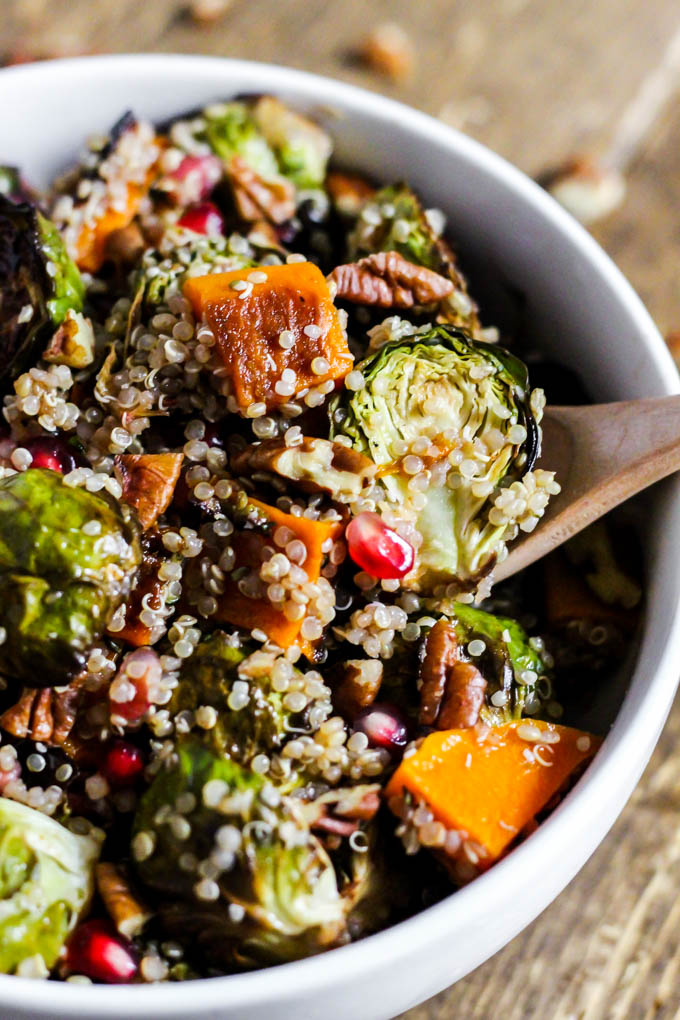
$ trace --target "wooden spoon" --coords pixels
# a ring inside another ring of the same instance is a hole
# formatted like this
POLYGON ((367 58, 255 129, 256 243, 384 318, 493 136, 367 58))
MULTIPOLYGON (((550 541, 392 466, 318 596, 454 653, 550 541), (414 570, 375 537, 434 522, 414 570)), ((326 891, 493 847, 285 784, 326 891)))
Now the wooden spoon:
POLYGON ((660 479, 680 469, 680 395, 586 406, 548 407, 542 424, 543 434, 542 452, 537 466, 554 471, 562 491, 551 500, 544 515, 533 532, 518 536, 507 557, 494 571, 494 580, 499 581, 515 573, 547 554, 616 506, 660 479))

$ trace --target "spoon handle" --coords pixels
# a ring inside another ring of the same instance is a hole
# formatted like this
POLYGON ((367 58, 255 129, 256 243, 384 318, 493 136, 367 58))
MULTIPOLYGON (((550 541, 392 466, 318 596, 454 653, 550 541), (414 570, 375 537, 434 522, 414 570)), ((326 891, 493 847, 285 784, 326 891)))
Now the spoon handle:
POLYGON ((518 537, 508 556, 493 572, 496 582, 512 575, 553 550, 613 508, 660 479, 680 469, 680 395, 595 405, 547 408, 543 425, 543 444, 539 467, 555 471, 562 490, 550 503, 545 514, 533 532, 518 537))

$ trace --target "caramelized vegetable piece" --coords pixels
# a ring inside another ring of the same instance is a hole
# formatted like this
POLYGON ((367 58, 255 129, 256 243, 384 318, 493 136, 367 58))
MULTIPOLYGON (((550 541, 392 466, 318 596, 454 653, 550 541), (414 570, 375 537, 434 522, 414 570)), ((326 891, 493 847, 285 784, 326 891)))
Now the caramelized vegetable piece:
POLYGON ((118 455, 115 459, 115 474, 122 487, 122 498, 136 510, 143 528, 147 530, 155 523, 171 502, 180 473, 183 457, 183 453, 164 453, 162 454, 128 454, 118 455))
POLYGON ((163 584, 158 574, 161 562, 155 555, 144 554, 137 582, 126 603, 125 621, 122 629, 114 632, 108 631, 109 635, 116 640, 122 640, 136 647, 140 647, 154 644, 163 632, 162 628, 156 634, 139 619, 145 607, 155 611, 159 610, 162 605, 161 591, 163 584))
POLYGON ((320 270, 311 262, 257 268, 256 273, 246 270, 189 278, 184 285, 184 293, 191 303, 197 317, 206 321, 213 331, 233 388, 239 410, 245 413, 252 404, 265 403, 267 410, 284 403, 301 390, 327 381, 343 378, 351 369, 353 360, 326 282, 320 270), (249 276, 266 277, 265 282, 251 282, 249 276), (288 335, 283 347, 279 339, 284 330, 288 335))
MULTIPOLYGON (((102 216, 90 224, 84 225, 78 237, 76 249, 76 263, 80 269, 95 274, 102 266, 107 256, 107 251, 110 235, 128 226, 133 220, 148 189, 139 185, 129 184, 127 188, 127 197, 122 209, 108 208, 102 216)), ((150 171, 148 180, 149 186, 154 175, 150 171)))
MULTIPOLYGON (((290 621, 266 599, 253 599, 242 594, 236 581, 230 578, 226 582, 224 594, 219 598, 215 619, 251 630, 257 628, 262 630, 284 650, 296 642, 303 621, 290 621)), ((337 523, 311 520, 287 514, 252 498, 249 503, 263 514, 273 527, 285 526, 305 545, 307 552, 303 567, 312 583, 319 579, 323 558, 322 546, 327 539, 336 537, 339 530, 337 523)), ((255 531, 244 531, 234 543, 236 554, 236 567, 259 568, 261 562, 259 553, 266 542, 265 536, 255 531)))
POLYGON ((425 802, 435 818, 448 829, 465 833, 464 840, 474 841, 481 871, 501 856, 518 833, 542 810, 576 770, 591 758, 601 743, 602 739, 572 728, 533 720, 496 727, 481 741, 475 729, 455 729, 433 733, 426 738, 415 753, 404 759, 386 788, 387 800, 397 799, 406 792, 425 802), (540 730, 544 740, 532 741, 522 739, 522 734, 534 736, 534 730, 540 730))

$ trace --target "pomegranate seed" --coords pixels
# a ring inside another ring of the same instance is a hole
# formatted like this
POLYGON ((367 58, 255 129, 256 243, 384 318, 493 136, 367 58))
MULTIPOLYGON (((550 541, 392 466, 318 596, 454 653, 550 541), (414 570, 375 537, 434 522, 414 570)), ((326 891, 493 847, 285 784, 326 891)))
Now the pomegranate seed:
POLYGON ((179 226, 197 233, 207 235, 222 235, 224 228, 224 221, 220 212, 214 204, 209 202, 202 202, 188 207, 178 221, 179 226))
POLYGON ((160 684, 162 669, 158 655, 150 647, 141 647, 126 655, 123 660, 116 676, 109 689, 109 702, 111 715, 119 716, 129 722, 136 722, 144 716, 160 691, 160 684), (130 697, 130 687, 135 690, 130 697))
POLYGON ((118 741, 108 750, 103 768, 106 778, 115 786, 126 786, 131 785, 144 769, 145 759, 140 749, 134 745, 124 741, 118 741))
POLYGON ((173 185, 167 192, 179 202, 199 202, 206 198, 222 177, 223 173, 222 161, 216 156, 210 154, 199 156, 185 156, 177 168, 168 176, 173 185))
POLYGON ((59 438, 46 435, 30 439, 20 445, 30 452, 33 458, 31 468, 42 468, 57 471, 63 474, 67 474, 78 466, 79 460, 73 448, 59 438))
POLYGON ((110 983, 129 983, 137 971, 137 963, 130 943, 118 934, 110 923, 100 920, 91 920, 77 927, 69 942, 66 955, 66 964, 71 972, 85 975, 95 980, 110 983))
POLYGON ((401 578, 411 570, 414 560, 414 551, 412 546, 394 530, 386 526, 378 514, 373 512, 362 512, 351 520, 346 530, 346 538, 350 556, 357 565, 374 577, 385 579, 401 578))
POLYGON ((224 448, 224 437, 219 426, 214 423, 207 423, 203 437, 203 441, 211 448, 224 448))
POLYGON ((389 703, 375 703, 360 712, 353 722, 353 730, 366 734, 372 747, 384 748, 394 754, 402 750, 408 741, 408 726, 403 716, 397 707, 389 703))

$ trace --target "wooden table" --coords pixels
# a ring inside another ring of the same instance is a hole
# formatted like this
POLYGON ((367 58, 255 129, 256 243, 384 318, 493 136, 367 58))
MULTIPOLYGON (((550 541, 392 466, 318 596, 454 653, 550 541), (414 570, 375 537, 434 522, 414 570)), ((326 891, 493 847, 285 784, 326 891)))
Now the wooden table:
MULTIPOLYGON (((680 107, 674 94, 680 79, 680 9, 676 0, 425 0, 347 0, 333 5, 324 0, 233 0, 227 15, 208 28, 194 24, 175 0, 16 0, 0 0, 0 51, 54 54, 140 50, 198 52, 281 62, 353 81, 393 95, 455 123, 533 175, 578 151, 604 154, 620 147, 623 134, 633 140, 626 165, 628 192, 624 206, 594 232, 631 280, 664 332, 680 326, 680 107), (417 53, 411 79, 395 85, 349 59, 365 29, 386 21, 395 21, 411 33, 417 53)), ((678 701, 655 755, 625 812, 588 865, 546 912, 499 954, 451 989, 404 1015, 403 1020, 602 1020, 669 1020, 680 1013, 680 706, 678 701)))

